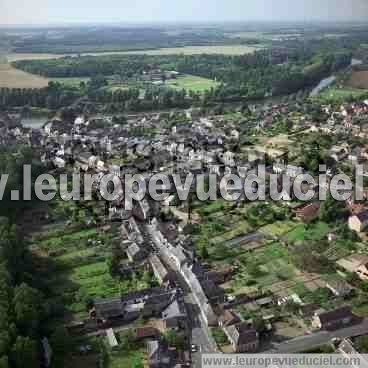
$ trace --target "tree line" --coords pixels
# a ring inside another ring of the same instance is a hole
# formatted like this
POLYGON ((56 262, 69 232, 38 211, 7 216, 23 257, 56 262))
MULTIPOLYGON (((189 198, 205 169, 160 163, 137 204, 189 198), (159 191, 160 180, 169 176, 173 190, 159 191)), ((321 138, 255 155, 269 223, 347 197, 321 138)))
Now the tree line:
MULTIPOLYGON (((23 165, 33 163, 32 168, 34 177, 44 171, 43 167, 35 162, 35 155, 30 148, 13 146, 9 147, 0 146, 0 174, 9 174, 9 179, 0 208, 0 368, 40 368, 43 358, 41 342, 41 338, 48 335, 57 355, 61 345, 60 341, 65 340, 66 334, 63 328, 52 330, 48 323, 49 319, 54 313, 54 307, 45 300, 48 292, 47 279, 39 269, 39 259, 30 251, 22 229, 22 225, 19 219, 22 213, 28 209, 35 209, 39 204, 33 199, 29 201, 10 201, 10 190, 22 190, 23 183, 22 172, 23 165)), ((64 346, 68 346, 69 342, 65 341, 64 346)))

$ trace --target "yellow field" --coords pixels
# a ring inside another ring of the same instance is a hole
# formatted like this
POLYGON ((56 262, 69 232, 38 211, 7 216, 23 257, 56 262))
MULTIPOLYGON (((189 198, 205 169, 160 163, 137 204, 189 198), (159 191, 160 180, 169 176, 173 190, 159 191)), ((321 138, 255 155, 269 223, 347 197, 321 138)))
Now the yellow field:
POLYGON ((48 86, 48 80, 45 78, 27 73, 23 71, 14 68, 8 64, 0 64, 0 87, 15 88, 40 88, 48 86))

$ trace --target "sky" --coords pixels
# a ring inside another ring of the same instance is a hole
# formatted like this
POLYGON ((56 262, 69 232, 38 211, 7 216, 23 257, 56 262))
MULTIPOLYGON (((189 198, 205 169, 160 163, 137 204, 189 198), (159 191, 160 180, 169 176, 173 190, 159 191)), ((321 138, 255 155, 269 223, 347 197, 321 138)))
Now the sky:
POLYGON ((312 20, 341 21, 355 21, 368 19, 368 0, 0 0, 0 25, 24 24, 29 25, 49 24, 125 22, 134 23, 157 22, 214 22, 247 21, 308 21, 312 20))

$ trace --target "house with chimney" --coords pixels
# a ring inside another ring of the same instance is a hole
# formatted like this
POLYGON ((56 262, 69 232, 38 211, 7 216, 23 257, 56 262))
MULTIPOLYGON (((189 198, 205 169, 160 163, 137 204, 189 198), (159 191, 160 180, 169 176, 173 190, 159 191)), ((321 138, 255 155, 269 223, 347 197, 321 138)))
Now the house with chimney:
POLYGON ((259 337, 258 333, 254 327, 252 322, 245 321, 232 325, 223 327, 223 330, 236 353, 247 353, 256 352, 259 346, 259 337))
POLYGON ((312 326, 317 329, 329 330, 333 330, 345 327, 349 325, 354 321, 354 317, 351 306, 345 306, 328 312, 322 311, 316 311, 312 319, 312 326))

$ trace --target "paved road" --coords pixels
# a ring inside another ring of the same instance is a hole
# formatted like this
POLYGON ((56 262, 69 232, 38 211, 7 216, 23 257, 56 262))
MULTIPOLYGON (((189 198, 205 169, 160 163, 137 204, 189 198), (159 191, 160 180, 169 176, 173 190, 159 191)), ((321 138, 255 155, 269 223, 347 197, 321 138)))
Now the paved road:
POLYGON ((197 345, 201 349, 196 353, 192 354, 192 367, 201 368, 201 353, 214 353, 218 352, 217 347, 213 339, 210 335, 207 327, 202 319, 195 302, 193 295, 189 293, 185 295, 185 301, 187 309, 189 316, 190 332, 191 344, 197 345))
POLYGON ((265 352, 270 353, 295 353, 310 350, 312 349, 330 342, 334 338, 340 338, 340 339, 368 334, 368 318, 366 318, 352 326, 334 331, 322 331, 318 332, 305 336, 300 337, 278 344, 273 344, 271 348, 265 352))
POLYGON ((191 291, 190 285, 188 285, 180 271, 178 269, 176 264, 172 260, 159 253, 160 248, 158 244, 154 244, 156 239, 156 238, 152 236, 152 228, 147 226, 145 229, 151 243, 156 247, 162 261, 176 274, 178 282, 184 294, 184 299, 188 313, 188 318, 190 334, 190 344, 196 344, 200 350, 196 353, 192 354, 192 367, 201 368, 201 353, 214 353, 218 352, 216 344, 207 325, 203 319, 199 308, 191 291))

